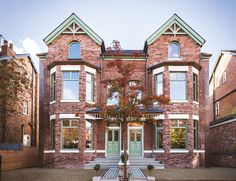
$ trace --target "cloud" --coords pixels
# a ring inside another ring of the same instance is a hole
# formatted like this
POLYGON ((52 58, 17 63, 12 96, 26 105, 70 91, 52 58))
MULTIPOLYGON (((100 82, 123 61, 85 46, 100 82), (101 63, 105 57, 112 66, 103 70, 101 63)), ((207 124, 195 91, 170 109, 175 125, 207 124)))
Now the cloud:
POLYGON ((30 54, 31 58, 33 59, 34 63, 38 69, 38 67, 39 61, 37 56, 36 55, 36 54, 41 52, 41 51, 40 47, 38 43, 32 39, 28 37, 25 38, 18 41, 20 41, 20 45, 21 47, 14 46, 13 48, 15 52, 19 54, 26 53, 30 54))

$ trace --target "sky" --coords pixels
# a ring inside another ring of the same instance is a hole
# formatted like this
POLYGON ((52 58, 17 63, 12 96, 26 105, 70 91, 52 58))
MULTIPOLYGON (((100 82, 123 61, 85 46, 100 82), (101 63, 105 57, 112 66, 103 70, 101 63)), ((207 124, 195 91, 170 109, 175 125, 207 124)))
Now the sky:
POLYGON ((54 0, 0 0, 0 32, 6 39, 11 41, 15 45, 14 48, 18 53, 29 53, 37 65, 38 62, 36 53, 47 52, 47 47, 42 40, 61 23, 74 12, 78 16, 104 40, 106 47, 110 46, 114 39, 120 41, 123 49, 143 49, 144 43, 147 38, 171 17, 175 12, 199 34, 207 41, 202 48, 202 52, 214 54, 210 60, 210 74, 219 55, 221 50, 236 50, 236 0, 144 0, 54 0))

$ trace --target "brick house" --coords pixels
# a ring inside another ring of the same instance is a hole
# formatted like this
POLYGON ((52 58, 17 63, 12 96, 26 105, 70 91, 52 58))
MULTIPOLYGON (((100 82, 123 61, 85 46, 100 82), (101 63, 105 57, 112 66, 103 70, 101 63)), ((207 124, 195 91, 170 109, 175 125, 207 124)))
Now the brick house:
POLYGON ((16 54, 13 49, 13 44, 9 44, 7 40, 3 40, 1 44, 0 55, 0 63, 11 61, 15 61, 20 71, 25 71, 26 77, 29 81, 29 85, 28 90, 24 90, 24 93, 18 93, 17 96, 24 98, 16 99, 16 103, 10 105, 16 108, 12 109, 7 106, 9 102, 9 96, 5 107, 6 111, 1 110, 0 114, 0 153, 3 157, 3 170, 14 169, 29 166, 38 165, 38 153, 39 131, 38 94, 38 74, 36 69, 29 54, 16 54), (12 152, 9 150, 17 150, 12 152), (13 159, 8 159, 11 157, 13 159))
POLYGON ((210 113, 209 117, 210 123, 210 148, 211 164, 215 166, 236 167, 236 112, 236 86, 235 82, 236 74, 235 70, 236 66, 236 50, 222 50, 221 53, 215 66, 209 82, 210 87, 209 99, 210 97, 210 113))
MULTIPOLYGON (((83 167, 85 163, 98 157, 106 157, 119 156, 122 152, 120 125, 106 126, 104 122, 99 116, 99 110, 81 110, 85 103, 107 102, 107 104, 113 104, 114 100, 107 98, 107 91, 99 82, 105 78, 114 76, 116 72, 106 67, 107 62, 114 60, 111 52, 107 52, 103 40, 80 19, 73 13, 44 39, 49 52, 38 54, 42 64, 43 86, 41 88, 42 92, 41 97, 43 98, 40 131, 41 129, 41 164, 59 168, 64 167, 83 167), (77 111, 85 111, 79 118, 74 115, 77 111)), ((156 104, 152 105, 155 113, 156 125, 132 123, 128 124, 128 152, 131 157, 152 157, 164 163, 165 167, 182 167, 193 168, 205 165, 205 136, 206 116, 205 107, 208 103, 208 67, 210 54, 201 53, 201 48, 206 41, 180 18, 175 14, 146 40, 143 50, 122 50, 122 61, 134 61, 139 66, 130 79, 141 80, 146 87, 146 91, 142 95, 164 94, 170 97, 171 101, 168 105, 161 107, 156 104), (138 56, 132 56, 133 52, 138 52, 138 56)), ((154 114, 151 110, 144 113, 144 115, 154 114)))

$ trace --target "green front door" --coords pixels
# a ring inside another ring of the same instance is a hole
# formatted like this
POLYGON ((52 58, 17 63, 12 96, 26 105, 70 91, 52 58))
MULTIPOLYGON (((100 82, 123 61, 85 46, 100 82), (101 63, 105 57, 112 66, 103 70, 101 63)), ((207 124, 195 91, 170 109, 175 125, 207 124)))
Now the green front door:
POLYGON ((130 155, 135 156, 142 156, 142 130, 140 129, 130 129, 129 134, 130 141, 129 144, 129 151, 130 155))
POLYGON ((110 156, 119 156, 120 154, 120 140, 119 142, 120 138, 119 140, 120 135, 119 135, 120 133, 118 129, 109 129, 108 131, 107 146, 107 155, 110 156))

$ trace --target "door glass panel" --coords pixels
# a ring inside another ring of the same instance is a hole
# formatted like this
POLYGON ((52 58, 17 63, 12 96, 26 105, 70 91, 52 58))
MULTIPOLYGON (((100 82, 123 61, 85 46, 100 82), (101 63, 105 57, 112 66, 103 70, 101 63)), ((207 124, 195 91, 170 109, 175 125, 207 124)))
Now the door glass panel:
POLYGON ((132 130, 130 133, 130 139, 131 141, 135 141, 135 132, 132 130))
POLYGON ((114 133, 114 141, 119 141, 119 134, 118 130, 115 130, 114 133))
POLYGON ((141 141, 141 131, 137 131, 137 135, 135 136, 137 136, 136 141, 141 141))
POLYGON ((112 131, 110 129, 108 132, 108 141, 112 141, 112 131))

